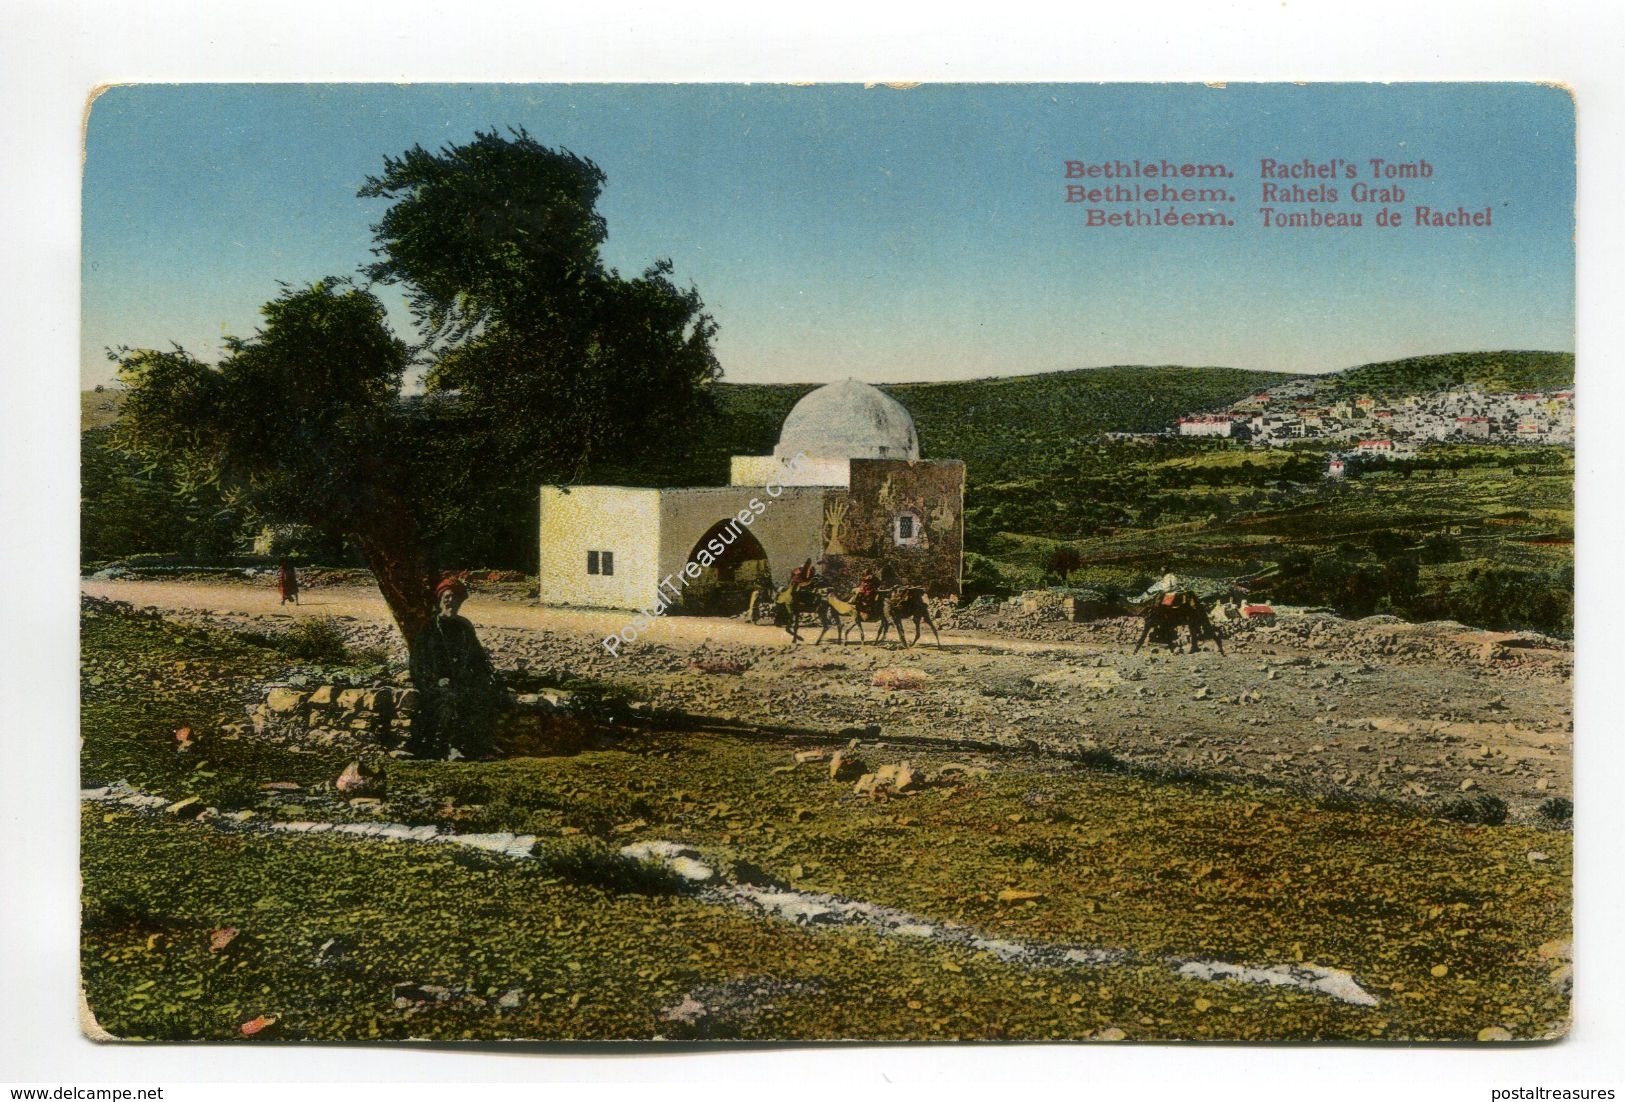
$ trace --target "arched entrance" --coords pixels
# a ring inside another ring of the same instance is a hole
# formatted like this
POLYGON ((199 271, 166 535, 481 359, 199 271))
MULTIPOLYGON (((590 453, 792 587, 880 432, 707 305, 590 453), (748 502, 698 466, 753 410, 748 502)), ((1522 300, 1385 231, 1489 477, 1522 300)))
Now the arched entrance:
POLYGON ((723 518, 702 534, 688 554, 687 561, 702 564, 702 573, 684 588, 681 613, 700 615, 735 615, 750 607, 751 594, 759 586, 773 584, 766 551, 754 535, 732 518, 723 518))

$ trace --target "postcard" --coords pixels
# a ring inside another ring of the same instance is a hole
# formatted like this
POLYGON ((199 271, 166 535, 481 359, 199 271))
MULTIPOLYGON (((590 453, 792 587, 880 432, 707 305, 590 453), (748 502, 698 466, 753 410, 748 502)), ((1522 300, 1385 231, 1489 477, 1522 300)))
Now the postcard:
POLYGON ((1575 366, 1575 100, 1556 85, 1425 84, 129 85, 103 89, 89 109, 83 191, 81 506, 81 987, 85 1034, 122 1041, 1020 1041, 1499 1042, 1563 1038, 1571 1020, 1575 366))

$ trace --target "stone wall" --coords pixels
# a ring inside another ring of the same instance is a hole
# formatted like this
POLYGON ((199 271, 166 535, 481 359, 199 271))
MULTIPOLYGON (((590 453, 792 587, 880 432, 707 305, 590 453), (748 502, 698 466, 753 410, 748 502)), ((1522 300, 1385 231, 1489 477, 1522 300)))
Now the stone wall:
POLYGON ((289 685, 270 686, 262 701, 247 707, 247 720, 254 733, 324 742, 354 739, 390 748, 405 740, 417 707, 417 689, 389 684, 353 687, 327 684, 308 689, 289 685))
MULTIPOLYGON (((348 743, 394 750, 407 740, 418 705, 418 691, 410 686, 387 684, 352 686, 325 684, 310 688, 278 683, 267 688, 262 699, 248 706, 244 730, 260 736, 321 744, 348 743)), ((582 714, 575 695, 565 690, 551 689, 533 693, 509 693, 506 706, 497 716, 494 740, 499 751, 510 754, 537 755, 573 752, 599 741, 598 725, 582 714)))
POLYGON ((852 459, 850 487, 843 500, 831 495, 829 509, 843 509, 835 516, 826 512, 826 574, 839 590, 854 585, 864 570, 872 570, 891 584, 924 586, 931 596, 959 595, 963 559, 965 466, 959 460, 926 460, 852 459), (907 516, 906 533, 899 529, 899 519, 907 516))

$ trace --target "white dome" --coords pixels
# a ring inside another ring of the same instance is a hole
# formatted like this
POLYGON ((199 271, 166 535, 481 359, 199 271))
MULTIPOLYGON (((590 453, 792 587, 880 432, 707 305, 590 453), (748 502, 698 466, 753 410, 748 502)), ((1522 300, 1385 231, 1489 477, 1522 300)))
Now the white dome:
POLYGON ((810 457, 919 459, 919 441, 912 417, 900 403, 869 384, 850 379, 814 389, 795 405, 785 419, 774 455, 782 458, 804 453, 810 457))

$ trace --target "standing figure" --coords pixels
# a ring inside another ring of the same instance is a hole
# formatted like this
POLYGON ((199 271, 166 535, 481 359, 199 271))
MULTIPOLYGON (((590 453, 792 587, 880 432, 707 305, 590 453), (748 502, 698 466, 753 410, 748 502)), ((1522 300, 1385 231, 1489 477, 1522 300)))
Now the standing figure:
POLYGON ((459 578, 447 577, 436 588, 437 614, 418 636, 410 654, 410 677, 421 698, 406 748, 416 758, 446 758, 452 749, 466 758, 485 758, 491 755, 493 729, 500 697, 494 670, 471 622, 458 613, 468 595, 467 588, 459 578))
POLYGON ((298 605, 299 582, 296 569, 287 556, 280 558, 278 574, 279 603, 284 605, 290 601, 298 605))

